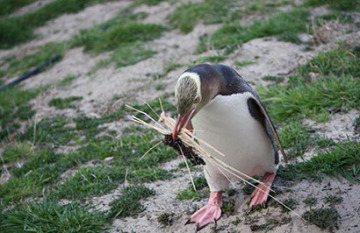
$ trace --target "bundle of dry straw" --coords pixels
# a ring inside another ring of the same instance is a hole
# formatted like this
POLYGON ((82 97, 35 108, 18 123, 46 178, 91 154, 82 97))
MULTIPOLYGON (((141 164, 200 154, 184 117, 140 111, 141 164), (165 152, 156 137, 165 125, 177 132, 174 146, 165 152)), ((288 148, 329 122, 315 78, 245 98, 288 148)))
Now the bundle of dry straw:
MULTIPOLYGON (((226 173, 234 176, 257 189, 264 191, 252 183, 247 180, 251 180, 264 186, 267 186, 258 180, 253 178, 225 163, 219 159, 211 155, 197 143, 194 139, 210 148, 221 156, 225 156, 224 154, 203 140, 192 133, 192 132, 185 128, 182 128, 178 135, 182 143, 188 147, 192 148, 206 160, 206 162, 209 162, 216 167, 227 177, 226 173)), ((127 105, 131 109, 142 114, 147 117, 151 120, 152 124, 146 122, 135 116, 131 116, 133 121, 152 128, 163 135, 171 135, 176 123, 175 119, 168 116, 163 110, 160 116, 154 112, 159 118, 159 121, 154 120, 150 115, 144 112, 127 105)), ((301 216, 283 203, 279 200, 270 194, 268 195, 273 198, 273 199, 290 211, 305 221, 301 216)), ((189 172, 194 189, 196 190, 190 171, 189 167, 186 161, 186 157, 183 152, 180 146, 178 152, 180 150, 183 157, 189 172)), ((151 148, 144 154, 142 158, 147 155, 150 151, 162 143, 162 141, 151 148)), ((151 106, 147 105, 151 108, 152 110, 151 106)), ((228 178, 230 182, 232 181, 228 178)))

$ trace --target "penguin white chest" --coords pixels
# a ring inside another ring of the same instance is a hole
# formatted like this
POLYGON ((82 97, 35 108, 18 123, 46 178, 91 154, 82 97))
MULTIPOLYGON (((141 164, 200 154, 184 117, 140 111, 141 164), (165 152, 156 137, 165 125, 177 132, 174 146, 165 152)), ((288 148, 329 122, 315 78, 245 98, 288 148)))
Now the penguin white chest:
MULTIPOLYGON (((195 129, 195 134, 225 155, 224 157, 204 145, 202 145, 211 155, 216 157, 236 169, 250 176, 258 175, 262 175, 266 172, 275 172, 275 157, 272 143, 263 125, 258 120, 251 116, 248 105, 248 98, 254 98, 251 93, 246 92, 227 96, 223 96, 219 95, 199 111, 192 121, 195 129)), ((221 171, 207 162, 206 170, 213 175, 224 175, 224 171, 221 171)))

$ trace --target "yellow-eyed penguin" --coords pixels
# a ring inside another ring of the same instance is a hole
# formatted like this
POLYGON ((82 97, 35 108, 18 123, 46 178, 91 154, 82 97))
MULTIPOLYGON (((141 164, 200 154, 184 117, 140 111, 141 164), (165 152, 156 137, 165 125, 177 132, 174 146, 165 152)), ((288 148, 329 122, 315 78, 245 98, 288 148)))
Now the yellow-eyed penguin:
MULTIPOLYGON (((197 136, 225 155, 220 155, 205 145, 201 145, 211 155, 221 160, 232 167, 249 176, 263 175, 261 182, 267 186, 259 184, 257 189, 252 193, 250 208, 260 204, 265 204, 279 163, 279 156, 274 141, 275 139, 284 155, 282 148, 275 129, 258 95, 238 73, 230 67, 223 65, 213 65, 201 64, 188 69, 179 77, 175 89, 175 97, 179 116, 173 132, 173 139, 177 137, 178 132, 184 127, 193 127, 197 136)), ((192 215, 188 222, 193 222, 197 224, 197 230, 220 218, 221 214, 221 200, 222 192, 229 184, 229 179, 240 179, 220 169, 205 158, 206 165, 203 170, 211 192, 208 204, 192 215)))

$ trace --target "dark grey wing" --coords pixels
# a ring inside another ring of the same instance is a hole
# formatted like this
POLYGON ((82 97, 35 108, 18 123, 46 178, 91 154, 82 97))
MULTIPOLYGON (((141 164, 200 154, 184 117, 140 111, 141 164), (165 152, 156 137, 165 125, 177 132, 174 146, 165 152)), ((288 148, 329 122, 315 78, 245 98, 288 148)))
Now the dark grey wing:
POLYGON ((281 152, 286 163, 288 162, 286 154, 279 139, 277 132, 266 110, 262 104, 258 96, 254 96, 253 98, 249 98, 247 102, 250 114, 256 119, 259 120, 265 129, 267 134, 271 140, 273 144, 273 147, 275 151, 275 163, 278 164, 279 160, 278 154, 275 146, 274 145, 274 138, 277 143, 281 152))

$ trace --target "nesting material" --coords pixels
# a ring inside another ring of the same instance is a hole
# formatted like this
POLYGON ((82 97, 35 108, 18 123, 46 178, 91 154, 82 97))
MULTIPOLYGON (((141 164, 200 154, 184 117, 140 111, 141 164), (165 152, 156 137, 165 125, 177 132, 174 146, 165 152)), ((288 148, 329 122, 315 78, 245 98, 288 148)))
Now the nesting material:
MULTIPOLYGON (((253 178, 225 163, 219 159, 211 155, 197 143, 194 139, 211 149, 221 156, 225 156, 224 154, 206 142, 199 138, 186 128, 182 128, 178 135, 179 145, 183 145, 185 147, 179 146, 176 150, 185 156, 183 148, 192 148, 190 149, 197 152, 193 154, 200 154, 208 162, 215 166, 225 175, 225 172, 244 181, 248 183, 247 178, 261 184, 265 185, 265 184, 253 178)), ((127 106, 130 108, 144 115, 150 119, 154 123, 152 124, 148 123, 134 116, 132 116, 133 121, 145 125, 154 129, 160 133, 164 135, 171 135, 172 131, 176 124, 175 119, 169 117, 164 111, 160 114, 158 122, 146 113, 137 109, 127 106)), ((188 157, 193 155, 189 153, 188 152, 188 157)), ((172 141, 170 144, 174 144, 172 141)))
POLYGON ((196 153, 194 151, 192 147, 187 146, 178 138, 173 139, 172 135, 170 134, 166 134, 163 143, 164 145, 168 145, 174 148, 179 154, 183 154, 186 158, 190 160, 193 165, 205 165, 205 163, 203 159, 196 153))
MULTIPOLYGON (((203 161, 197 154, 199 154, 204 158, 206 158, 206 162, 211 164, 217 167, 227 178, 226 173, 238 178, 251 186, 264 192, 263 190, 259 188, 255 185, 248 181, 249 180, 255 181, 257 183, 266 186, 266 184, 247 175, 229 165, 225 163, 221 160, 217 158, 212 156, 197 143, 194 139, 214 151, 221 156, 225 156, 225 155, 212 146, 206 142, 199 138, 186 128, 182 128, 182 130, 178 133, 178 137, 174 142, 172 139, 171 133, 176 124, 175 120, 170 117, 163 111, 159 117, 159 121, 155 121, 151 116, 144 112, 127 105, 130 108, 144 115, 150 119, 154 123, 150 124, 134 116, 132 116, 133 121, 149 127, 154 129, 165 136, 165 143, 169 143, 169 145, 175 148, 180 154, 185 155, 192 157, 192 156, 197 157, 203 161)), ((306 220, 282 202, 273 196, 274 195, 269 194, 269 197, 273 198, 277 202, 306 222, 306 220)), ((193 185, 195 190, 196 190, 193 180, 192 181, 193 185)), ((149 151, 145 153, 146 155, 149 151)), ((272 192, 273 190, 270 188, 272 192)))

